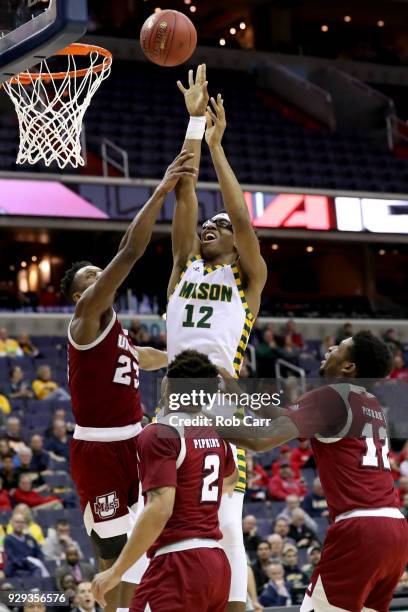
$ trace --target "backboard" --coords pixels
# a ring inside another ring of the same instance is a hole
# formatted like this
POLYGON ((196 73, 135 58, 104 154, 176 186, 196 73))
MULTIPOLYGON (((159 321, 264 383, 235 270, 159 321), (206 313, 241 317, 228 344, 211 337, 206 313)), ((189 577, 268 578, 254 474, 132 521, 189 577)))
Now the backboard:
POLYGON ((44 59, 63 49, 80 38, 86 32, 88 19, 87 0, 0 0, 0 64, 0 84, 13 76, 33 67, 44 59))

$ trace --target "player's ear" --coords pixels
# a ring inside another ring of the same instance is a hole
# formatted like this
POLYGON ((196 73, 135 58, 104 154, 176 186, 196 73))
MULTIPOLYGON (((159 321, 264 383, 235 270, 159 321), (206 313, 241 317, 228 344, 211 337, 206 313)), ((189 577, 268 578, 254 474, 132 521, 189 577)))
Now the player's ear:
POLYGON ((74 304, 78 304, 77 303, 81 297, 82 293, 78 292, 75 292, 72 297, 74 304))
POLYGON ((341 369, 342 370, 342 374, 344 377, 355 378, 356 376, 357 371, 356 364, 353 362, 349 361, 345 361, 341 369))

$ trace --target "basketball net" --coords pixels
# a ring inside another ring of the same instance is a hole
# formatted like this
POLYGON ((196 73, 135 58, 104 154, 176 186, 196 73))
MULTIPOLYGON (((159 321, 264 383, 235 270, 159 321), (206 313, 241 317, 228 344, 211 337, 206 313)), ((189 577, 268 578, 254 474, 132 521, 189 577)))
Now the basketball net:
POLYGON ((74 44, 55 54, 63 57, 67 67, 61 72, 52 72, 46 59, 39 64, 35 73, 27 71, 15 76, 3 85, 14 105, 19 122, 20 142, 16 164, 34 164, 43 161, 48 168, 55 161, 61 169, 69 165, 75 168, 85 165, 81 144, 81 133, 84 116, 94 95, 104 80, 109 77, 111 71, 112 57, 109 51, 95 46, 79 44, 74 44), (78 56, 89 58, 89 66, 82 68, 78 67, 78 56))

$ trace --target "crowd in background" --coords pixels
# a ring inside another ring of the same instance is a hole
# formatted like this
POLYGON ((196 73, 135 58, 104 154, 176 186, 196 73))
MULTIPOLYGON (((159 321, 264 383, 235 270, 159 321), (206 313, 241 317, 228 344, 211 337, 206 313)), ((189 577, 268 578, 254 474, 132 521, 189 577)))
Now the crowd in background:
MULTIPOLYGON (((0 331, 0 364, 7 364, 7 375, 0 388, 0 575, 6 583, 17 578, 48 577, 54 588, 68 594, 74 606, 78 591, 84 584, 86 589, 95 572, 93 555, 87 548, 85 530, 74 538, 68 518, 72 512, 79 513, 78 500, 69 476, 69 449, 74 427, 65 372, 63 381, 45 361, 41 345, 25 333, 13 339, 3 327, 0 331), (24 369, 29 359, 32 365, 31 378, 24 369), (54 512, 57 518, 50 525, 49 512, 54 512), (28 414, 34 405, 34 415, 28 414)), ((245 496, 243 531, 248 560, 250 609, 258 611, 267 606, 296 604, 300 602, 314 567, 319 560, 328 522, 327 505, 315 467, 309 440, 301 440, 294 446, 283 445, 271 458, 260 455, 247 454, 247 489, 245 496), (305 471, 313 471, 314 478, 305 479, 305 471), (257 513, 257 508, 265 508, 265 514, 257 513)), ((256 359, 250 356, 244 362, 242 377, 273 376, 275 360, 282 358, 296 366, 310 359, 318 362, 330 347, 353 334, 352 324, 346 323, 339 329, 336 337, 326 336, 312 346, 305 339, 291 320, 278 329, 271 325, 257 326, 250 339, 256 359)), ((398 445, 390 451, 390 460, 402 510, 408 521, 408 441, 398 445)), ((408 370, 405 366, 405 347, 392 328, 383 335, 394 356, 394 368, 389 378, 390 385, 395 381, 408 382, 408 370)), ((152 345, 162 349, 166 346, 165 332, 158 333, 153 339, 141 321, 133 320, 128 333, 137 346, 152 345)), ((397 590, 402 594, 408 594, 408 574, 404 574, 397 590)), ((146 423, 155 407, 147 405, 146 423)))

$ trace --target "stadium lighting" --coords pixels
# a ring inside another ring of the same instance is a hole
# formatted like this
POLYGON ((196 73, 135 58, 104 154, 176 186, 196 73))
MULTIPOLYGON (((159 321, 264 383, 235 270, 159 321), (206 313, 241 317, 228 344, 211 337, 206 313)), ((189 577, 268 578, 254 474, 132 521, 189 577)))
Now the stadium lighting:
POLYGON ((38 260, 37 256, 32 256, 31 258, 32 262, 37 262, 37 258, 38 260))
POLYGON ((155 13, 160 13, 162 9, 160 7, 156 7, 154 10, 155 13))
POLYGON ((15 267, 14 265, 10 265, 9 268, 9 270, 13 272, 15 271, 15 267))
POLYGON ((315 252, 314 251, 314 247, 312 246, 307 246, 306 248, 306 252, 309 253, 315 252))
POLYGON ((345 17, 344 15, 344 20, 346 23, 350 23, 352 20, 351 16, 350 15, 346 15, 345 17))
POLYGON ((226 40, 223 38, 222 37, 219 41, 220 46, 225 46, 226 44, 226 40))
POLYGON ((384 249, 380 249, 378 253, 379 253, 379 255, 383 256, 387 253, 386 252, 384 249))
POLYGON ((192 0, 184 0, 184 4, 189 5, 190 5, 192 0))
POLYGON ((279 250, 279 245, 275 243, 274 242, 271 246, 271 248, 274 252, 275 251, 279 250))
POLYGON ((197 11, 197 7, 195 5, 191 5, 190 8, 190 12, 195 13, 197 11))
POLYGON ((385 26, 385 22, 382 20, 378 20, 377 22, 377 26, 381 28, 385 26))
POLYGON ((241 30, 245 30, 246 28, 246 24, 245 22, 241 22, 239 25, 239 26, 241 30))
POLYGON ((27 262, 23 261, 21 263, 21 267, 24 268, 28 267, 27 266, 27 262))
POLYGON ((322 25, 321 27, 321 31, 325 33, 329 31, 329 27, 326 25, 322 25))
POLYGON ((231 35, 235 35, 237 31, 235 27, 231 27, 230 29, 230 33, 231 35))

